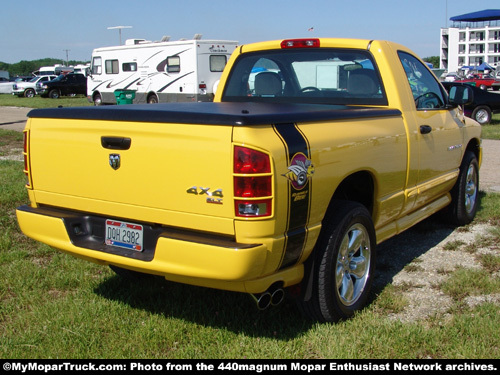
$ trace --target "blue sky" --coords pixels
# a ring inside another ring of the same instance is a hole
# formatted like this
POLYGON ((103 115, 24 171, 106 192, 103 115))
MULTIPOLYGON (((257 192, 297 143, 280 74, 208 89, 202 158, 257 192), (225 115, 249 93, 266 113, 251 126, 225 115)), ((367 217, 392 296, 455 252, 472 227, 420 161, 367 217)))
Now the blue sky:
POLYGON ((113 26, 133 26, 122 30, 122 41, 131 38, 143 38, 149 40, 159 40, 165 35, 171 36, 171 40, 190 38, 197 33, 203 34, 203 39, 237 40, 241 44, 269 40, 300 37, 340 37, 391 40, 405 45, 422 57, 439 55, 440 28, 450 24, 449 17, 490 8, 499 8, 491 5, 477 6, 474 1, 466 0, 306 0, 174 0, 82 0, 15 0, 2 2, 2 16, 0 20, 0 61, 10 63, 49 57, 65 59, 67 52, 70 60, 90 60, 91 53, 94 48, 119 44, 119 31, 106 29, 113 26))

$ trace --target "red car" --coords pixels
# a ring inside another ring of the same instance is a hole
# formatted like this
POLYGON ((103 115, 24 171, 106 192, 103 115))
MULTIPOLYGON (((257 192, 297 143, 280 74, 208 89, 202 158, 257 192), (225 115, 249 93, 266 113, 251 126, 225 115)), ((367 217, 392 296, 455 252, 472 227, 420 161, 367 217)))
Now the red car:
POLYGON ((492 85, 495 81, 495 79, 492 75, 488 75, 478 74, 476 75, 475 75, 471 78, 457 80, 454 82, 463 83, 474 83, 476 87, 485 90, 492 87, 492 85))

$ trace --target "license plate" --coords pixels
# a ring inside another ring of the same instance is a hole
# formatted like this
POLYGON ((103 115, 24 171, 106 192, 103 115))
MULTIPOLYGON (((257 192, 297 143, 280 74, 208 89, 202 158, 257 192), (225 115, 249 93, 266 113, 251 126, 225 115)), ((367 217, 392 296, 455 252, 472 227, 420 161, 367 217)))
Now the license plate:
POLYGON ((106 234, 105 241, 106 245, 115 246, 137 251, 143 251, 143 225, 108 219, 106 221, 106 234))

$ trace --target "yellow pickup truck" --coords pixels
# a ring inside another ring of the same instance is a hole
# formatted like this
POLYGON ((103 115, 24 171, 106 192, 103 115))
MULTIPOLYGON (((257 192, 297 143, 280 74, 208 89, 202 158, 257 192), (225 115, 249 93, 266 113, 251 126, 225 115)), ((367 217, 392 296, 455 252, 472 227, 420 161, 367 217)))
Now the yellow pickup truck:
POLYGON ((365 305, 375 271, 376 245, 441 210, 458 226, 473 221, 478 205, 478 176, 481 159, 481 126, 465 116, 461 108, 473 98, 469 87, 456 87, 448 94, 424 62, 406 47, 386 41, 338 39, 292 39, 240 45, 229 60, 212 103, 176 103, 31 110, 25 130, 24 167, 30 204, 16 209, 21 230, 28 236, 80 258, 109 266, 121 275, 153 274, 177 282, 252 294, 261 309, 292 297, 306 316, 321 322, 348 318, 365 305))

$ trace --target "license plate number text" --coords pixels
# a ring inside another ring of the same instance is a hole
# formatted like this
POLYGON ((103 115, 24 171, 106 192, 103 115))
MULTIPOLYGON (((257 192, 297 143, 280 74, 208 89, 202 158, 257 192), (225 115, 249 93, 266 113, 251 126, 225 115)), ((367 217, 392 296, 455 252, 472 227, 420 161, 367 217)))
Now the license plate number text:
POLYGON ((106 245, 115 246, 137 251, 143 251, 143 225, 108 219, 106 221, 106 228, 105 241, 106 245))

